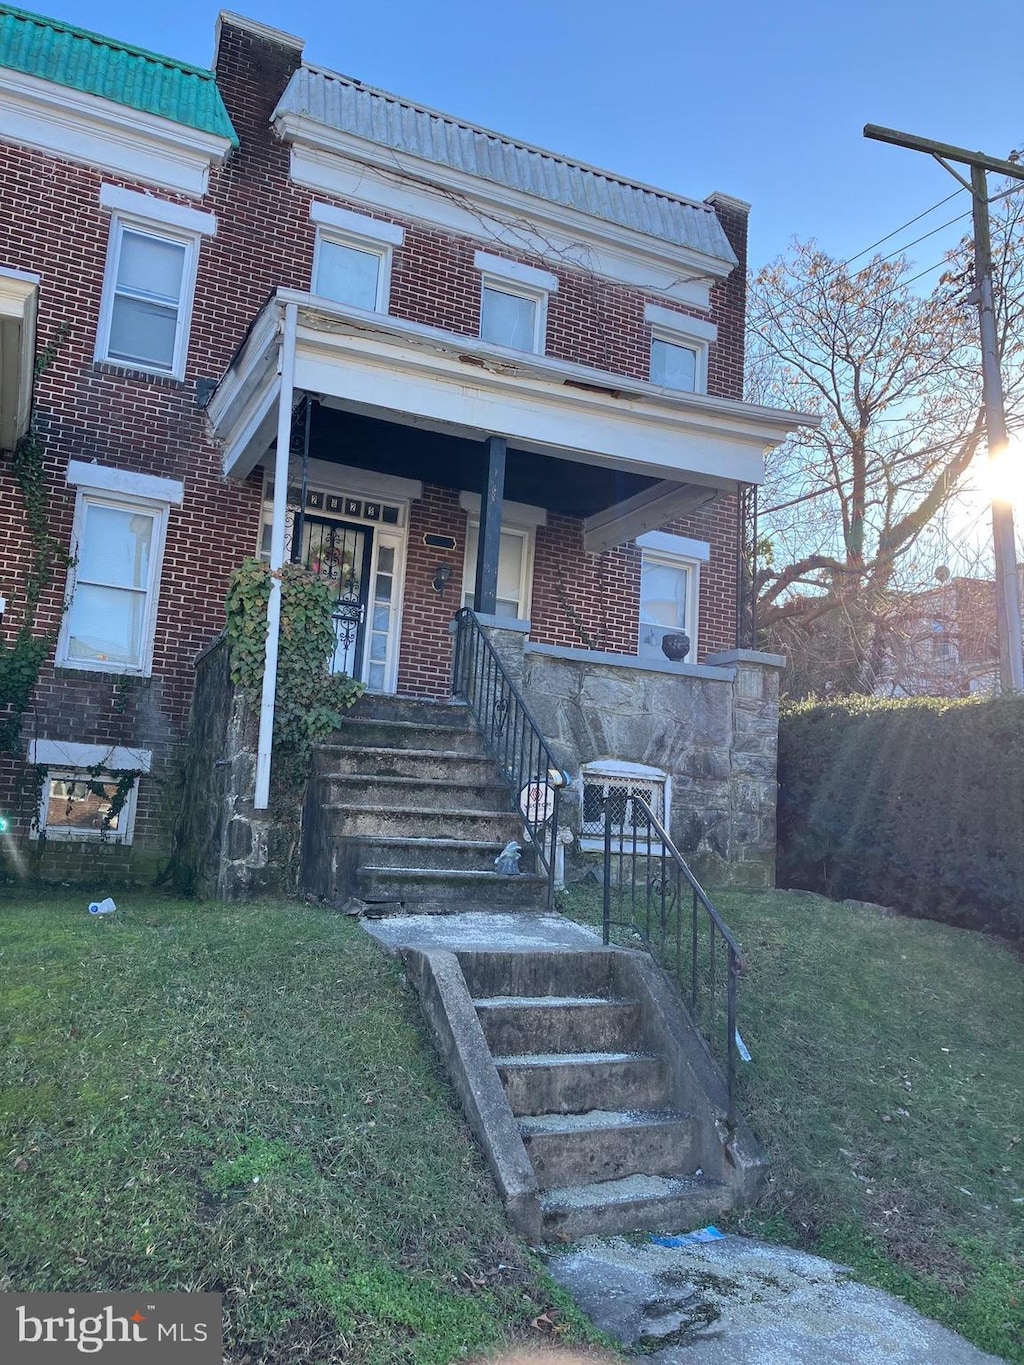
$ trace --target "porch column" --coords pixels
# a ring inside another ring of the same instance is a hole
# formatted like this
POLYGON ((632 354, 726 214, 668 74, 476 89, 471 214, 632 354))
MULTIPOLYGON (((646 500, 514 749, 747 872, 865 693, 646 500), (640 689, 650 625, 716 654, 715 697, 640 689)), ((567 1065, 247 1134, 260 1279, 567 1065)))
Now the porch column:
POLYGON ((487 476, 482 492, 477 564, 474 591, 475 610, 480 614, 495 615, 506 456, 506 441, 504 437, 490 436, 487 441, 487 476))

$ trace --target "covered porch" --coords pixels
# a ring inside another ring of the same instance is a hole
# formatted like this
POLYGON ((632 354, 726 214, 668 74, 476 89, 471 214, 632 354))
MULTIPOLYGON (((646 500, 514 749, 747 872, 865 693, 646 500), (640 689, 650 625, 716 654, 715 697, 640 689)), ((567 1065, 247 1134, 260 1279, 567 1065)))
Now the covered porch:
MULTIPOLYGON (((797 415, 679 391, 329 302, 282 289, 267 302, 209 402, 209 416, 224 447, 224 474, 240 480, 264 472, 264 511, 258 547, 275 569, 292 557, 338 579, 338 648, 335 663, 380 692, 445 693, 450 667, 448 622, 466 601, 483 615, 528 620, 532 637, 548 647, 636 656, 640 557, 630 544, 715 505, 716 540, 704 572, 721 602, 731 597, 731 638, 724 605, 715 613, 717 636, 694 641, 685 668, 700 668, 703 655, 736 645, 736 598, 744 535, 740 514, 763 475, 763 454, 795 427, 797 415)), ((272 594, 265 701, 272 721, 278 602, 272 594)))

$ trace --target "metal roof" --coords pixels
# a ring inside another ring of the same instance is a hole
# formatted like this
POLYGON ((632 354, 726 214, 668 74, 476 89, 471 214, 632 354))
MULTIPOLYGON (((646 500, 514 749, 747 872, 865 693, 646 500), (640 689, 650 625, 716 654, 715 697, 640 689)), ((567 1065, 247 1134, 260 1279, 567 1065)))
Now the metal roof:
POLYGON ((235 147, 239 141, 225 108, 212 71, 182 63, 49 18, 0 4, 0 66, 92 95, 226 139, 235 147))
POLYGON ((475 176, 732 264, 738 261, 712 207, 584 165, 365 85, 350 78, 305 65, 294 73, 273 115, 301 115, 326 127, 475 176))

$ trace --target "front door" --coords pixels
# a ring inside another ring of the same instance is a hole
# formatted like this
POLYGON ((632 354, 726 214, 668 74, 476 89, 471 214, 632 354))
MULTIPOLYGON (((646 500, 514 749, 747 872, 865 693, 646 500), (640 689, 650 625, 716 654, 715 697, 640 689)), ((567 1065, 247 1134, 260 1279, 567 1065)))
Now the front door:
POLYGON ((303 523, 301 561, 306 568, 328 583, 336 600, 333 613, 336 643, 330 671, 362 679, 366 620, 373 542, 373 527, 306 517, 303 523))

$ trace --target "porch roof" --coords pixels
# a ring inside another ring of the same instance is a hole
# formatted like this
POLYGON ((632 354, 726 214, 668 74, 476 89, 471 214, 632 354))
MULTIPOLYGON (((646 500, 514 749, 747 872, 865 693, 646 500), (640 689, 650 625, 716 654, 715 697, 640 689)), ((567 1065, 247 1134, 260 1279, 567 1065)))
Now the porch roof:
POLYGON ((9 450, 14 448, 27 429, 30 416, 36 340, 36 303, 40 276, 31 273, 0 268, 0 449, 9 450))
MULTIPOLYGON (((294 392, 318 394, 328 407, 478 442, 497 434, 518 450, 650 480, 640 492, 617 504, 614 517, 604 508, 588 517, 588 549, 602 549, 658 525, 718 493, 763 480, 764 453, 810 419, 799 414, 674 390, 540 355, 522 353, 401 319, 337 304, 313 295, 281 289, 267 302, 218 386, 207 409, 216 435, 224 442, 224 474, 243 479, 264 459, 276 438, 284 312, 292 304, 297 312, 294 392)), ((532 500, 545 506, 543 485, 532 500)))

